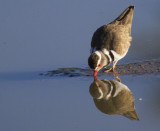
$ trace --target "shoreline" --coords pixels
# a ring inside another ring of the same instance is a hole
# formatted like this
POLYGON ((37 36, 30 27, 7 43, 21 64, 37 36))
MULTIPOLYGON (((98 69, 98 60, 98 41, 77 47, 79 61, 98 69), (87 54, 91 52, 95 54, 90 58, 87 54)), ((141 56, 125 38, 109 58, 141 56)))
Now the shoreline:
MULTIPOLYGON (((160 60, 151 60, 149 61, 145 61, 132 63, 120 65, 116 65, 115 72, 116 70, 117 75, 139 75, 148 74, 152 74, 160 72, 160 60)), ((45 73, 41 73, 38 75, 51 76, 49 77, 56 76, 64 76, 73 77, 88 76, 92 76, 93 73, 91 69, 87 68, 78 68, 72 67, 74 68, 60 68, 56 70, 52 70, 45 73)), ((106 69, 101 70, 98 74, 99 75, 110 75, 114 73, 111 71, 107 73, 104 72, 112 66, 108 66, 106 69)))

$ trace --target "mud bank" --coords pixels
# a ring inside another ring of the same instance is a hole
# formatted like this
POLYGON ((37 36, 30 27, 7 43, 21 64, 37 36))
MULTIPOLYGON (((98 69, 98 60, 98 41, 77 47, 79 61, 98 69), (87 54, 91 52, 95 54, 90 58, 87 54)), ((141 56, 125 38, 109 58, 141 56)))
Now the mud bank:
MULTIPOLYGON (((117 65, 115 69, 116 73, 119 75, 136 75, 151 74, 160 72, 160 60, 152 60, 150 61, 146 61, 134 63, 125 64, 121 65, 117 65)), ((41 73, 38 75, 53 76, 64 76, 73 77, 88 76, 92 76, 93 74, 92 70, 88 68, 78 68, 72 67, 74 68, 60 68, 56 70, 52 70, 45 73, 41 73)), ((103 70, 98 73, 98 75, 110 75, 114 73, 111 71, 107 73, 104 72, 112 66, 108 66, 108 68, 103 70)))

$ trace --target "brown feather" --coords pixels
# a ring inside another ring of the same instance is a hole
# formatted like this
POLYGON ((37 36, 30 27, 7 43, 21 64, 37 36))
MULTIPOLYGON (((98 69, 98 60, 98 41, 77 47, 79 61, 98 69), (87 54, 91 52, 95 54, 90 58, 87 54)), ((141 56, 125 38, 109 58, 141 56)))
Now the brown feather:
POLYGON ((96 50, 100 50, 104 48, 108 50, 113 50, 119 54, 122 55, 129 49, 131 40, 132 40, 131 33, 131 27, 133 15, 133 12, 134 6, 131 6, 127 8, 119 17, 109 24, 108 25, 104 25, 97 29, 93 35, 91 43, 91 47, 94 48, 96 47, 96 50))

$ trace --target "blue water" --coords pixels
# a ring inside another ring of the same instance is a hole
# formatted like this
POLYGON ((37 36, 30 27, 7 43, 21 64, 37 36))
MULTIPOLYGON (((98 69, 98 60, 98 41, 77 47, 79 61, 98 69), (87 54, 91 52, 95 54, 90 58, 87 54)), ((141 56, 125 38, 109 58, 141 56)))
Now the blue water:
MULTIPOLYGON (((5 131, 29 131, 27 130, 33 131, 38 130, 36 131, 52 130, 61 131, 65 130, 72 131, 76 130, 78 131, 85 130, 83 131, 94 130, 92 131, 101 130, 117 130, 119 129, 124 130, 139 131, 144 130, 148 131, 153 130, 158 131, 160 127, 159 123, 160 119, 159 102, 159 94, 160 90, 159 85, 159 74, 154 75, 130 76, 121 76, 122 83, 126 85, 132 92, 135 99, 135 107, 140 120, 139 121, 131 120, 123 116, 119 115, 108 115, 101 112, 97 109, 89 92, 89 86, 94 81, 92 77, 63 78, 54 79, 51 77, 46 78, 40 77, 34 79, 10 80, 3 80, 0 84, 0 130, 5 131)), ((103 76, 98 79, 106 79, 110 80, 112 78, 110 77, 103 76)))

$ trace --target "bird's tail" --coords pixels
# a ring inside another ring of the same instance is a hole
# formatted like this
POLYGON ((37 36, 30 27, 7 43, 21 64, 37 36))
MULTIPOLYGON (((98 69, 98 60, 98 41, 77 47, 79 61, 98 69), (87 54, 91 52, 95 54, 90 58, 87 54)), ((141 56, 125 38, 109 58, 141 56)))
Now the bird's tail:
POLYGON ((130 111, 126 113, 122 114, 124 116, 132 120, 139 120, 139 118, 135 109, 134 111, 130 111))
POLYGON ((126 9, 125 10, 123 13, 112 22, 113 23, 117 21, 118 21, 119 24, 124 24, 122 25, 130 24, 131 26, 133 17, 134 6, 132 5, 130 6, 126 9))

